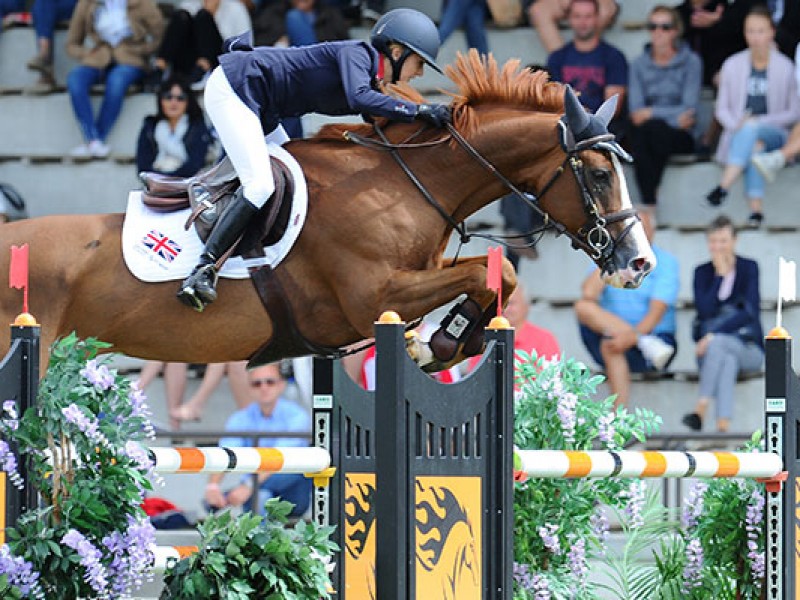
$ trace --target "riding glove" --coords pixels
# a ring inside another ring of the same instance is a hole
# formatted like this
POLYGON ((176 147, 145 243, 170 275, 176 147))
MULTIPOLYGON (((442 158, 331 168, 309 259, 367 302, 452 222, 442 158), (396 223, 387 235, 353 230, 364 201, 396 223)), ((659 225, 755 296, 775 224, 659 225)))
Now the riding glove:
POLYGON ((419 104, 416 118, 440 128, 452 122, 452 111, 449 106, 442 104, 419 104))

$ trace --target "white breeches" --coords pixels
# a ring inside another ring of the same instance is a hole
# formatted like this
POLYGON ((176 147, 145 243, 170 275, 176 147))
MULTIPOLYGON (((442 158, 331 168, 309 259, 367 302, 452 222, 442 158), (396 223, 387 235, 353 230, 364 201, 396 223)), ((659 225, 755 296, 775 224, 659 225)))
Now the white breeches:
POLYGON ((264 136, 260 119, 252 110, 245 105, 232 88, 221 67, 217 66, 206 83, 204 98, 205 109, 238 175, 244 189, 244 198, 257 208, 261 208, 274 192, 275 186, 270 165, 270 158, 267 144, 271 142, 282 146, 290 139, 281 125, 264 136))

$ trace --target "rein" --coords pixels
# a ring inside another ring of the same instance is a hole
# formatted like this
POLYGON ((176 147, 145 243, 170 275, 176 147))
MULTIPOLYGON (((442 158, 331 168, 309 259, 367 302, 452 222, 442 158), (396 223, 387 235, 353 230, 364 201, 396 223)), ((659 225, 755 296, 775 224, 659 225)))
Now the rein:
POLYGON ((566 154, 563 161, 536 196, 536 200, 531 199, 473 147, 450 123, 445 125, 450 135, 430 142, 393 144, 388 139, 379 125, 373 121, 373 127, 381 141, 365 138, 351 132, 345 132, 344 136, 347 140, 367 148, 388 151, 425 199, 455 231, 459 232, 460 242, 459 250, 454 258, 454 265, 462 246, 470 241, 473 236, 497 241, 507 246, 512 246, 502 240, 529 236, 544 231, 549 227, 555 229, 557 234, 569 237, 573 248, 583 250, 605 270, 618 245, 631 231, 638 219, 636 210, 632 208, 621 210, 605 216, 601 215, 596 201, 587 188, 584 164, 578 153, 588 149, 610 150, 616 136, 609 133, 598 135, 576 143, 567 143, 566 127, 560 122, 562 129, 562 146, 566 154), (468 234, 465 223, 459 223, 440 204, 417 177, 399 154, 398 149, 432 147, 445 143, 449 138, 455 140, 465 152, 506 187, 514 197, 526 204, 543 217, 544 225, 537 230, 516 236, 500 236, 468 234), (587 219, 586 223, 578 230, 577 235, 572 233, 561 223, 551 219, 548 213, 538 205, 541 200, 568 166, 572 172, 579 187, 587 219), (637 218, 625 227, 617 239, 606 229, 608 224, 625 220, 631 217, 637 218))

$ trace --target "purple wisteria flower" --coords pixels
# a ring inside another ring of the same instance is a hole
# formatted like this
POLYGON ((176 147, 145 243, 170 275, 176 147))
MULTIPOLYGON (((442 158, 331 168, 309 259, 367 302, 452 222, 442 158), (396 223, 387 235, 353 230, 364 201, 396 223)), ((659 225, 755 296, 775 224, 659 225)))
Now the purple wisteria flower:
POLYGON ((2 405, 4 416, 2 420, 3 425, 9 430, 13 431, 17 430, 19 424, 18 421, 19 417, 16 402, 13 400, 5 400, 2 405))
POLYGON ((646 483, 640 479, 632 482, 626 492, 622 494, 629 499, 624 511, 629 521, 629 527, 633 529, 641 527, 644 523, 642 512, 645 503, 646 483))
POLYGON ((67 421, 73 424, 93 442, 100 445, 107 445, 108 441, 104 434, 99 431, 99 425, 97 419, 93 417, 88 417, 76 404, 73 403, 62 409, 62 413, 67 421))
POLYGON ((597 512, 590 517, 590 525, 600 547, 600 555, 605 557, 606 546, 609 535, 610 525, 608 518, 602 508, 598 508, 597 512))
POLYGON ((578 579, 578 588, 583 588, 585 584, 588 568, 586 557, 586 544, 584 539, 579 539, 573 542, 567 554, 568 563, 571 573, 578 579))
POLYGON ((102 554, 84 535, 74 529, 70 529, 62 539, 62 543, 76 551, 80 557, 80 563, 86 570, 84 577, 84 581, 97 593, 97 597, 103 599, 110 598, 108 574, 106 569, 101 562, 102 554))
POLYGON ((9 479, 16 488, 21 490, 24 489, 24 481, 23 479, 17 470, 17 459, 6 441, 0 439, 0 468, 5 471, 9 479))
POLYGON ((527 592, 532 593, 534 600, 551 600, 552 596, 546 579, 542 576, 538 574, 531 574, 528 564, 514 563, 513 575, 514 579, 518 586, 527 592))
POLYGON ((12 555, 7 544, 3 544, 0 548, 0 575, 6 575, 10 584, 18 588, 25 598, 34 598, 38 600, 42 600, 46 598, 39 582, 39 573, 34 571, 32 563, 23 558, 12 555))
POLYGON ((549 398, 557 401, 557 405, 556 412, 562 426, 565 440, 568 444, 575 441, 575 432, 577 421, 576 411, 578 398, 576 394, 565 390, 563 380, 559 377, 555 377, 552 382, 551 389, 548 393, 549 398))
POLYGON ((112 560, 108 568, 109 579, 112 583, 112 589, 115 598, 129 598, 132 592, 142 586, 145 582, 153 579, 154 554, 156 545, 155 540, 155 529, 147 519, 135 519, 129 516, 128 520, 129 528, 123 533, 116 531, 107 536, 103 540, 103 545, 111 552, 112 560))
POLYGON ((561 553, 560 542, 557 533, 560 525, 547 523, 543 526, 539 527, 538 532, 547 550, 548 550, 552 553, 557 555, 561 553))
POLYGON ((86 362, 86 367, 79 372, 83 376, 94 386, 97 391, 103 391, 107 390, 113 386, 115 378, 106 365, 98 365, 97 360, 93 359, 86 362))
POLYGON ((748 553, 747 557, 750 563, 753 579, 757 588, 760 588, 762 580, 765 574, 765 552, 759 550, 759 538, 761 534, 764 514, 765 498, 760 490, 757 488, 752 491, 751 500, 747 507, 745 523, 748 542, 748 553))
POLYGON ((147 398, 144 392, 133 384, 127 396, 131 406, 131 417, 144 419, 144 432, 147 439, 155 440, 155 431, 150 421, 152 417, 152 413, 146 401, 147 398))
POLYGON ((144 471, 147 478, 152 482, 163 484, 164 480, 154 470, 155 465, 150 458, 146 449, 139 442, 129 441, 125 443, 124 452, 125 455, 139 465, 140 469, 144 471))
POLYGON ((687 594, 691 593, 693 588, 697 588, 702 586, 703 548, 698 538, 692 538, 686 546, 686 562, 683 572, 683 592, 687 594))
POLYGON ((612 411, 600 417, 598 421, 598 437, 602 443, 604 443, 609 449, 614 449, 616 445, 614 440, 616 432, 614 424, 615 415, 612 411))
POLYGON ((689 529, 696 526, 704 508, 704 494, 708 488, 708 484, 699 480, 691 488, 685 500, 682 515, 682 524, 684 528, 689 529))

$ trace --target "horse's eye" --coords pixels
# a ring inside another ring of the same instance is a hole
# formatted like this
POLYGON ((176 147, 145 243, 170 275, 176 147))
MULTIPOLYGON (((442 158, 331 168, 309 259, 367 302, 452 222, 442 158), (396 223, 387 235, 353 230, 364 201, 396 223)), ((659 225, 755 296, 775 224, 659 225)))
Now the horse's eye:
POLYGON ((596 184, 603 185, 609 185, 611 177, 609 170, 603 169, 598 168, 591 171, 591 175, 596 184))

